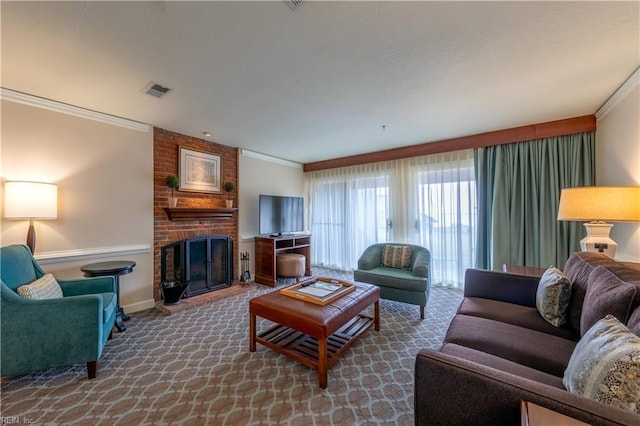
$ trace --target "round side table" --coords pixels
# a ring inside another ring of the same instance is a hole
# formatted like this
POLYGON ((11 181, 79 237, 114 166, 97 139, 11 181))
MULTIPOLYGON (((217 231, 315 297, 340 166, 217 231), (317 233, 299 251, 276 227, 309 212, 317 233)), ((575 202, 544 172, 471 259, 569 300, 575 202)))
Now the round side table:
POLYGON ((131 318, 126 315, 123 309, 120 305, 119 284, 119 276, 131 273, 136 264, 134 261, 122 260, 120 261, 109 261, 89 264, 81 267, 81 271, 84 272, 84 277, 113 276, 115 280, 117 297, 116 316, 115 325, 119 332, 126 331, 126 327, 122 321, 127 321, 131 318))

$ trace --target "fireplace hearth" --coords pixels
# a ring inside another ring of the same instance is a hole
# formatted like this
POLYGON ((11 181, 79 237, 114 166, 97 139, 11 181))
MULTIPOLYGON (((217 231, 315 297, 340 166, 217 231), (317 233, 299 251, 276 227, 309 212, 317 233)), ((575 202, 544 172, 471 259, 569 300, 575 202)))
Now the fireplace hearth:
POLYGON ((230 236, 220 235, 206 235, 177 241, 166 245, 161 248, 161 282, 188 282, 185 298, 225 288, 231 286, 233 282, 233 240, 230 236))

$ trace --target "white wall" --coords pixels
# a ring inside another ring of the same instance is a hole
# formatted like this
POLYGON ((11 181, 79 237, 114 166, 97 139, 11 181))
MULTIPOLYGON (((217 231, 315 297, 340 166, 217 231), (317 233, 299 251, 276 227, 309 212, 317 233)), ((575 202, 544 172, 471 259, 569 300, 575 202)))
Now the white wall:
POLYGON ((239 157, 239 238, 239 252, 249 252, 251 277, 254 278, 255 265, 254 244, 253 237, 259 234, 259 221, 258 210, 260 194, 290 196, 303 196, 303 170, 300 164, 268 157, 245 150, 240 150, 239 157))
MULTIPOLYGON (((43 269, 63 279, 81 277, 80 267, 84 264, 109 260, 130 259, 137 263, 133 273, 122 277, 120 289, 121 303, 128 313, 153 307, 153 135, 149 126, 138 126, 147 130, 138 130, 98 121, 103 116, 97 115, 95 119, 83 118, 66 113, 16 102, 3 96, 1 107, 1 180, 31 180, 55 183, 59 187, 58 219, 50 221, 36 221, 35 226, 37 235, 36 256, 43 269)), ((24 244, 29 221, 1 219, 0 242, 3 246, 16 243, 24 244)))
MULTIPOLYGON (((635 87, 623 96, 598 120, 596 136, 596 184, 602 186, 635 186, 640 185, 640 90, 636 76, 635 87)), ((640 223, 615 223, 611 233, 611 238, 618 243, 616 258, 620 260, 640 262, 640 223)))

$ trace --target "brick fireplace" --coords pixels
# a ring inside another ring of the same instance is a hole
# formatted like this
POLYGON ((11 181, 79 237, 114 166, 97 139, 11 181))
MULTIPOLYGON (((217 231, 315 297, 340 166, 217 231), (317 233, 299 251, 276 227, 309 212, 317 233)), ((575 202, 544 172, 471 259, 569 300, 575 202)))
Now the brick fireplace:
MULTIPOLYGON (((234 207, 241 208, 238 203, 238 149, 154 127, 154 284, 154 300, 160 301, 161 263, 161 247, 170 243, 191 238, 212 235, 230 236, 237 246, 238 236, 238 215, 237 211, 227 218, 198 218, 186 220, 170 220, 163 208, 168 207, 168 198, 171 192, 165 183, 167 175, 179 176, 178 163, 179 147, 182 147, 221 156, 221 182, 234 182, 236 189, 233 193, 210 193, 175 191, 175 196, 179 199, 177 207, 203 208, 224 207, 225 201, 230 198, 234 201, 234 207)), ((233 264, 233 271, 239 271, 239 260, 237 250, 234 249, 232 254, 233 264)))

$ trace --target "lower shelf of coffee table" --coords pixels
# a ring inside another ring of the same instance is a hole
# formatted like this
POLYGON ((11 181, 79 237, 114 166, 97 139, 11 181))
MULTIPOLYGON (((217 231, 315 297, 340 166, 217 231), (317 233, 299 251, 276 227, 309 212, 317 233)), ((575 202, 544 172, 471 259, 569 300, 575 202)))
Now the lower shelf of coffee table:
MULTIPOLYGON (((319 357, 318 342, 317 338, 281 325, 276 325, 259 334, 255 340, 259 343, 302 363, 310 368, 318 370, 319 357)), ((373 325, 374 319, 363 315, 357 315, 327 339, 327 368, 331 367, 344 352, 350 346, 356 341, 358 337, 373 325)))

